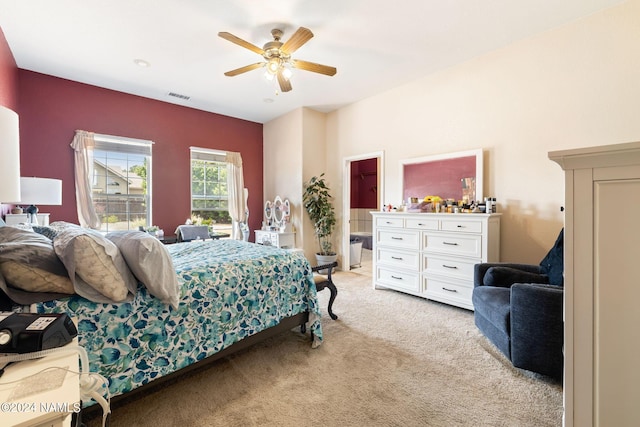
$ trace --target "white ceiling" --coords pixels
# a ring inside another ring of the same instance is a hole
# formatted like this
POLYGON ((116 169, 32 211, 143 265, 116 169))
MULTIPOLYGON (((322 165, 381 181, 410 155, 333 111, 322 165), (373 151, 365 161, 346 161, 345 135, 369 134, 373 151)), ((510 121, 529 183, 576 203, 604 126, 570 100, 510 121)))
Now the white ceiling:
POLYGON ((617 0, 241 0, 0 0, 0 24, 19 68, 207 111, 263 123, 302 106, 327 112, 473 58, 527 37, 623 2, 617 0), (271 40, 271 28, 284 29, 283 42, 300 26, 310 28, 316 36, 294 53, 293 57, 336 67, 339 72, 333 77, 297 70, 292 78, 293 91, 276 96, 274 83, 267 84, 260 69, 234 77, 225 77, 223 72, 262 60, 260 55, 217 37, 218 32, 227 31, 259 47, 271 40), (151 67, 143 68, 133 63, 136 58, 148 61, 151 67), (168 96, 169 92, 190 96, 187 101, 168 96))

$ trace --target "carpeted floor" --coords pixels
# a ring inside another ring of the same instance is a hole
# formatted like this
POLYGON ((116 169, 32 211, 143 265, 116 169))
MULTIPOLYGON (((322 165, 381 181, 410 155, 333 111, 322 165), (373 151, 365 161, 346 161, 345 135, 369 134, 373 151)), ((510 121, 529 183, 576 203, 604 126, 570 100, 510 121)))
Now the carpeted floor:
MULTIPOLYGON (((312 350, 309 339, 295 330, 278 336, 219 362, 207 369, 168 385, 161 390, 115 408, 111 418, 111 426, 361 426, 560 426, 562 414, 562 387, 551 380, 515 369, 479 332, 473 322, 473 312, 387 290, 372 290, 370 276, 338 271, 333 278, 339 292, 333 309, 340 319, 333 321, 325 314, 329 291, 319 293, 323 309, 324 344, 312 350)), ((86 423, 91 427, 101 425, 98 418, 86 423)))

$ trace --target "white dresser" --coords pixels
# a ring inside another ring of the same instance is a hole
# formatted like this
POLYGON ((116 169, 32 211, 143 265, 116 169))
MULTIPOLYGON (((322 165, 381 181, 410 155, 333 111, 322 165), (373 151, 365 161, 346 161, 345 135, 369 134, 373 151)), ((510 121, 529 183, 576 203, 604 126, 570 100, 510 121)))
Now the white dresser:
POLYGON ((373 259, 374 287, 388 288, 472 310, 473 271, 475 263, 499 261, 500 229, 500 214, 469 214, 393 213, 373 212, 374 255, 373 259))
MULTIPOLYGON (((7 225, 15 225, 28 222, 28 214, 25 213, 21 214, 5 214, 5 221, 7 225)), ((37 213, 36 216, 38 225, 45 226, 49 226, 49 213, 37 213)))
POLYGON ((275 246, 281 248, 291 249, 295 248, 295 232, 284 232, 264 230, 255 230, 255 242, 258 244, 275 246))

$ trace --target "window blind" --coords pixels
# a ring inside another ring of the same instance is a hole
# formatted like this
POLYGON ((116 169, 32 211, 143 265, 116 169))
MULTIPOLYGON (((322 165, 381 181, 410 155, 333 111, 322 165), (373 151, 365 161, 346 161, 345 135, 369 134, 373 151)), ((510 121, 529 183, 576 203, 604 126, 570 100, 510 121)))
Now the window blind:
POLYGON ((153 141, 129 138, 98 134, 94 134, 95 146, 96 149, 108 151, 116 151, 122 153, 150 156, 153 143, 153 141))
POLYGON ((190 147, 191 159, 196 160, 226 162, 226 151, 215 150, 195 147, 190 147))

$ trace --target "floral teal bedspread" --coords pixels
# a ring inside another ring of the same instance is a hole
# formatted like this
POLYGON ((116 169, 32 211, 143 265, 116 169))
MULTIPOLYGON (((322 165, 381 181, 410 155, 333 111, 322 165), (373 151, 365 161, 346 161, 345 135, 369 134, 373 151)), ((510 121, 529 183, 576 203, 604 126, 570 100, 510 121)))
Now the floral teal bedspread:
POLYGON ((96 371, 109 379, 111 396, 122 394, 220 351, 238 341, 278 324, 282 318, 309 311, 309 328, 314 337, 314 347, 322 342, 322 332, 317 297, 310 265, 302 253, 233 240, 215 240, 183 243, 167 246, 173 260, 181 288, 180 304, 176 311, 148 294, 145 288, 141 286, 132 302, 115 304, 94 303, 78 296, 36 304, 31 309, 37 312, 66 312, 77 320, 79 342, 88 352, 91 371, 96 371))

